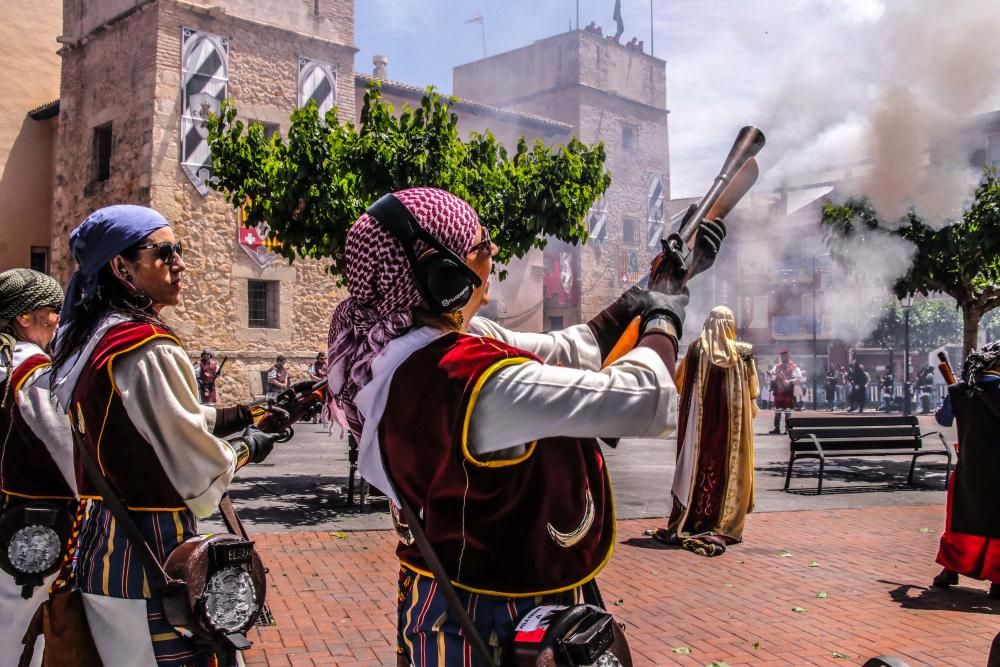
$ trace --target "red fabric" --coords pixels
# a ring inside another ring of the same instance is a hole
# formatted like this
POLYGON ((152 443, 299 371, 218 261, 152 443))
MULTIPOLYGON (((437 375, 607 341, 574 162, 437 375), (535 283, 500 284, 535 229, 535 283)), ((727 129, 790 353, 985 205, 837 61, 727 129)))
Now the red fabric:
POLYGON ((5 493, 38 498, 71 499, 75 497, 43 441, 37 437, 21 414, 14 393, 15 389, 36 370, 49 363, 49 358, 41 354, 36 354, 23 361, 11 374, 5 383, 0 383, 0 389, 6 398, 6 404, 0 412, 0 489, 5 493))
POLYGON ((793 409, 795 406, 794 385, 788 383, 793 373, 798 368, 794 361, 789 361, 787 365, 781 364, 776 365, 775 370, 775 380, 777 389, 774 393, 774 405, 775 409, 793 409))
POLYGON ((217 400, 217 395, 215 385, 219 368, 219 363, 213 359, 209 359, 206 364, 205 360, 199 359, 200 377, 198 381, 200 400, 203 403, 215 404, 217 400))
POLYGON ((686 525, 681 529, 685 532, 696 533, 711 529, 715 524, 719 515, 726 484, 728 444, 728 407, 723 390, 727 369, 711 366, 708 371, 707 388, 703 395, 702 410, 702 429, 699 440, 701 444, 691 510, 686 525))
MULTIPOLYGON (((86 448, 130 508, 158 509, 181 508, 186 505, 166 475, 154 450, 138 431, 128 416, 119 394, 112 382, 112 363, 115 357, 154 338, 174 338, 170 333, 152 324, 132 321, 115 326, 107 332, 92 354, 88 366, 82 373, 73 394, 70 413, 74 429, 74 446, 86 448)), ((76 450, 76 477, 81 496, 99 496, 84 471, 79 455, 76 450)))
POLYGON ((937 561, 940 565, 961 575, 977 579, 1000 583, 1000 540, 974 535, 952 532, 951 528, 956 475, 953 474, 949 481, 946 508, 946 528, 941 537, 937 561))
MULTIPOLYGON (((496 341, 459 334, 449 334, 411 355, 395 372, 379 433, 385 457, 395 488, 423 519, 423 528, 452 580, 464 587, 506 595, 531 594, 581 584, 599 572, 611 550, 614 534, 614 519, 611 491, 599 445, 592 439, 556 438, 540 441, 532 454, 515 465, 484 467, 473 464, 463 454, 461 442, 467 408, 478 380, 495 363, 514 357, 534 358, 531 354, 496 341), (593 522, 577 543, 561 547, 550 534, 548 525, 567 534, 582 525, 588 489, 593 501, 593 522)), ((416 546, 400 544, 397 552, 402 562, 416 569, 430 571, 416 546)))

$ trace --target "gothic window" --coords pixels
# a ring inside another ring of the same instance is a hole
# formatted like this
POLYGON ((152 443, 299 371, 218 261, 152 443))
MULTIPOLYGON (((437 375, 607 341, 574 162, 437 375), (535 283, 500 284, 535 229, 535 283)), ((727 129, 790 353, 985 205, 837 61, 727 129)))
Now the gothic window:
POLYGON ((311 100, 315 102, 321 117, 329 110, 336 105, 336 69, 331 65, 303 57, 299 59, 298 102, 299 107, 305 107, 311 100))
POLYGON ((182 32, 182 108, 181 131, 181 166, 189 178, 203 196, 208 193, 207 179, 210 175, 211 158, 207 140, 208 132, 206 120, 209 113, 218 113, 227 94, 228 74, 228 38, 184 28, 182 32))

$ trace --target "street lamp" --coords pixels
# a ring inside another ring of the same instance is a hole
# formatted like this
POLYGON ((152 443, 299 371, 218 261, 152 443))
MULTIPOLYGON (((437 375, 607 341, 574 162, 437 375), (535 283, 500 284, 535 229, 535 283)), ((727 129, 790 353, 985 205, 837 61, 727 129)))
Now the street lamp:
POLYGON ((910 317, 910 313, 913 303, 913 294, 907 294, 901 301, 902 307, 904 311, 904 350, 903 405, 903 416, 910 416, 910 384, 909 380, 910 372, 909 327, 910 317))

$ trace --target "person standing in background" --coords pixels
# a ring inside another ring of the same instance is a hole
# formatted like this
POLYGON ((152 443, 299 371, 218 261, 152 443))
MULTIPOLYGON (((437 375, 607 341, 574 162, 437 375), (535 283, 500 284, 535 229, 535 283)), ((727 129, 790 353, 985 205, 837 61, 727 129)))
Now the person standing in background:
POLYGON ((267 376, 266 399, 272 400, 283 391, 291 387, 292 384, 290 376, 285 366, 285 357, 279 354, 276 358, 276 362, 269 370, 267 376))

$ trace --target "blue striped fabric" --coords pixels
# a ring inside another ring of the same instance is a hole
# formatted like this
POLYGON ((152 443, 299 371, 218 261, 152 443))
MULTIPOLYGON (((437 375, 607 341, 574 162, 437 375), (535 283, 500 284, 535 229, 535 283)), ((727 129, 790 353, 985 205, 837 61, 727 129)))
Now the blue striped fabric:
MULTIPOLYGON (((142 556, 136 552, 108 509, 99 501, 95 501, 80 536, 75 575, 79 587, 83 592, 129 599, 146 599, 150 634, 158 667, 207 667, 216 665, 214 653, 190 639, 180 636, 164 618, 159 595, 152 595, 144 573, 142 556)), ((183 541, 196 535, 196 521, 191 511, 130 512, 131 516, 148 544, 152 546, 160 561, 183 541)))
MULTIPOLYGON (((459 624, 451 618, 446 600, 433 578, 418 574, 402 566, 399 577, 397 652, 406 655, 414 667, 444 665, 448 667, 486 667, 477 660, 462 636, 459 624)), ((499 657, 501 649, 511 641, 518 619, 535 607, 541 605, 570 605, 583 603, 582 589, 578 588, 561 593, 523 598, 508 598, 477 594, 458 589, 456 591, 482 637, 493 650, 495 659, 499 657)))

